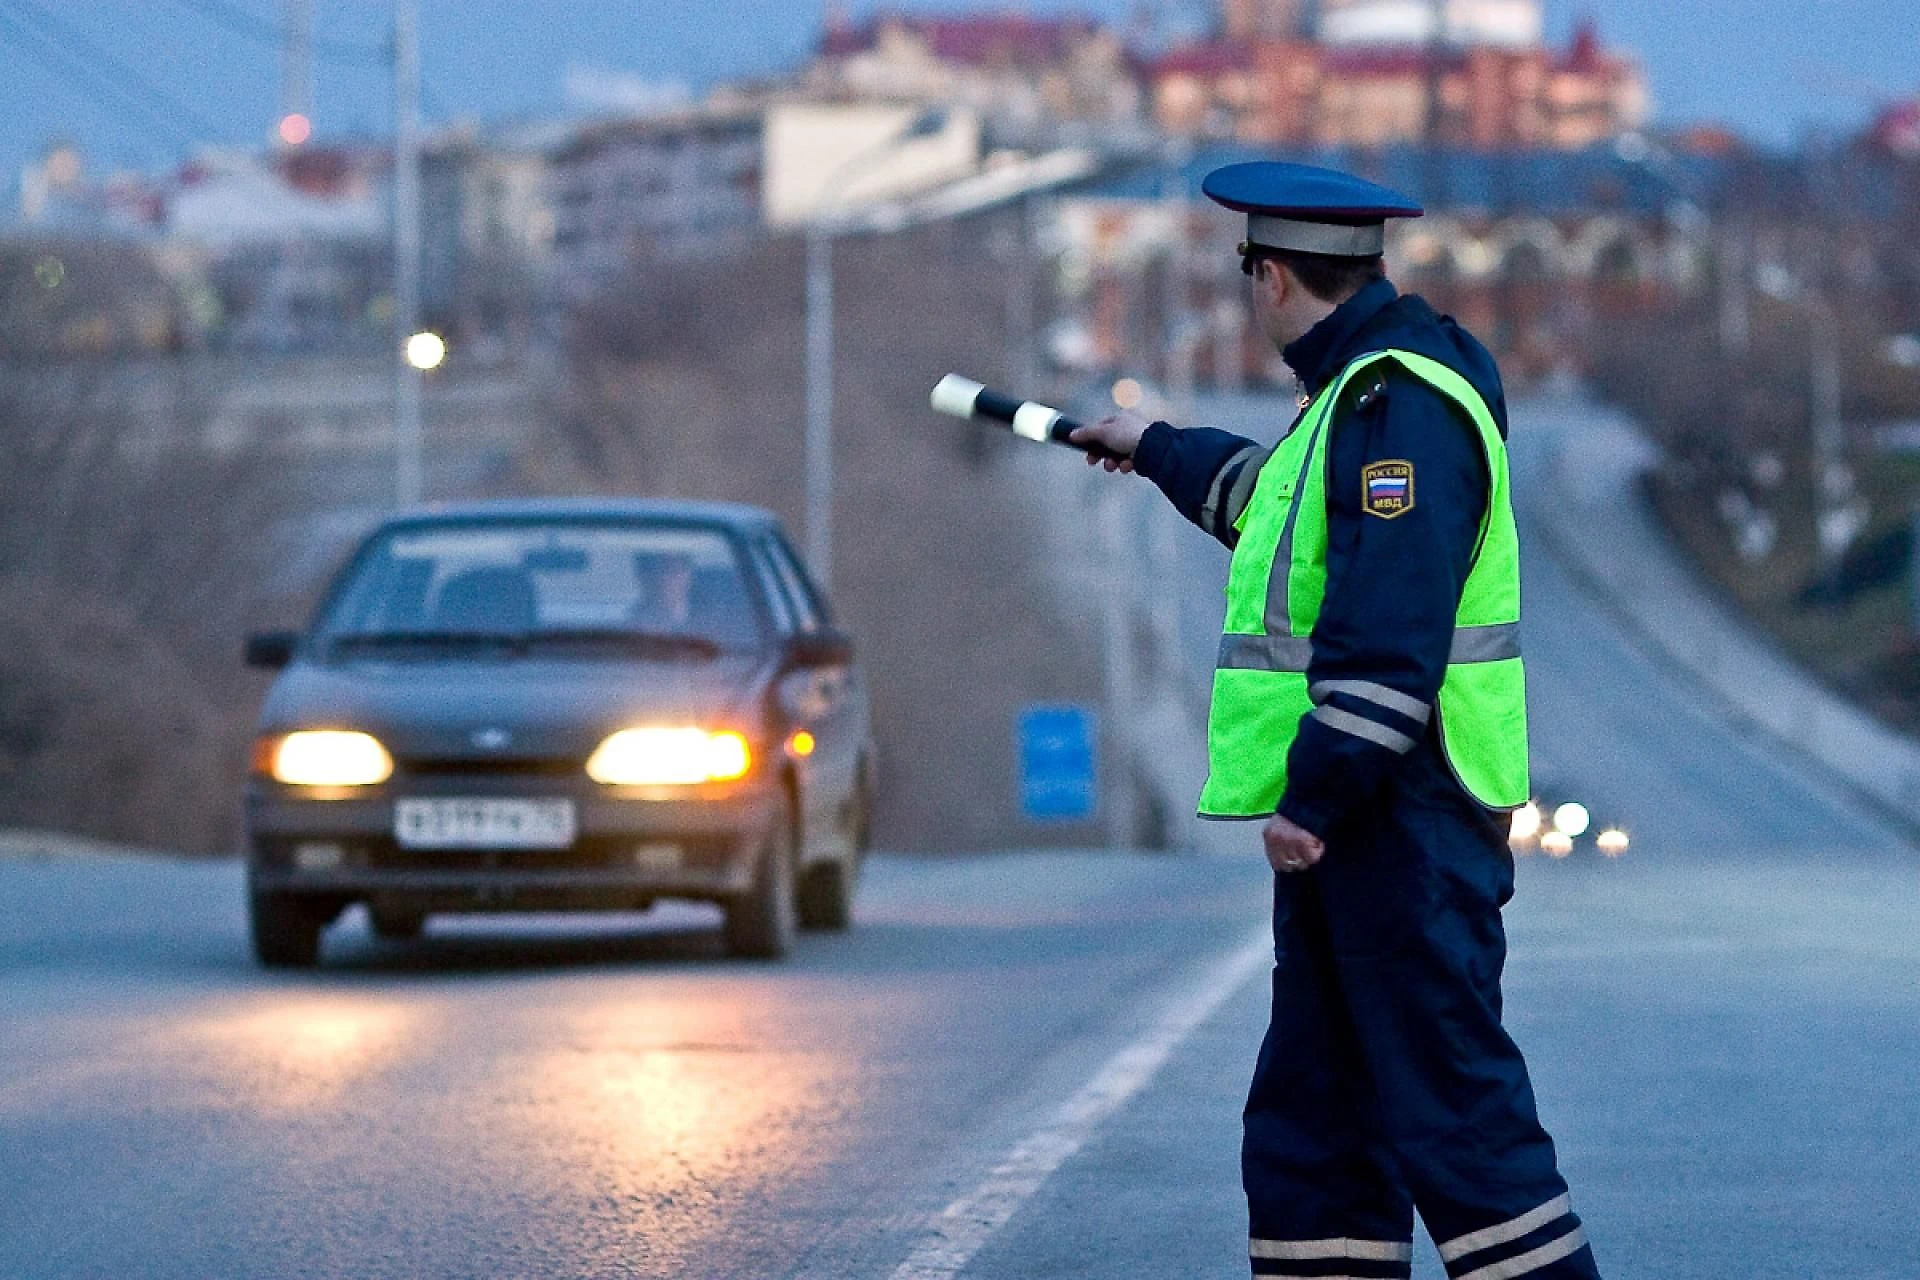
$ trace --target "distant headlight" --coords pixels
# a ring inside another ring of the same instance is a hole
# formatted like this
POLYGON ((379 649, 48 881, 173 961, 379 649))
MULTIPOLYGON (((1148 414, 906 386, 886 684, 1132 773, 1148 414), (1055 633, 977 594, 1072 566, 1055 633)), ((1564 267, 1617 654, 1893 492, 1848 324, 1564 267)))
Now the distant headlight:
POLYGON ((389 779, 393 772, 393 760, 383 745, 372 736, 358 731, 316 730, 295 732, 264 742, 266 773, 282 784, 317 787, 358 787, 376 785, 389 779))
POLYGON ((1591 815, 1584 805, 1569 801, 1557 807, 1553 814, 1553 826, 1571 837, 1577 838, 1587 831, 1591 822, 1591 815))
POLYGON ((1533 840, 1540 834, 1543 824, 1543 816, 1537 803, 1531 801, 1512 812, 1509 838, 1510 842, 1521 842, 1533 840))
POLYGON ((743 735, 729 731, 712 732, 692 727, 652 727, 622 730, 606 738, 590 757, 585 770, 597 782, 610 785, 685 785, 736 780, 745 776, 751 767, 751 751, 743 735))

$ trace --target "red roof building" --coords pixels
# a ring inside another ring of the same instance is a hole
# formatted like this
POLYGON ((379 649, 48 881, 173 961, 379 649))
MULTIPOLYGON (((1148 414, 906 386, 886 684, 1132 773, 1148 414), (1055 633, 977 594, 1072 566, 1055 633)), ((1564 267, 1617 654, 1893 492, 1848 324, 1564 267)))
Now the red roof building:
POLYGON ((1649 107, 1643 77, 1632 59, 1604 47, 1592 25, 1583 24, 1566 50, 1472 46, 1437 51, 1414 45, 1330 45, 1302 40, 1216 41, 1176 49, 1147 65, 1152 114, 1161 128, 1175 134, 1262 144, 1336 146, 1375 146, 1424 141, 1436 127, 1441 144, 1487 150, 1514 148, 1580 149, 1639 126, 1649 107))

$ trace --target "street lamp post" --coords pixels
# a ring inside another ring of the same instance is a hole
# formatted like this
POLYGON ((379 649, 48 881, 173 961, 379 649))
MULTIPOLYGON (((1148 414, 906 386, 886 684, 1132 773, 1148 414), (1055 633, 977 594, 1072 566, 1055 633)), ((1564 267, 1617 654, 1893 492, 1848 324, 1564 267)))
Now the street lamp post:
POLYGON ((834 286, 832 270, 832 232, 817 219, 809 223, 806 234, 806 322, 805 351, 806 412, 804 442, 805 519, 808 563, 823 589, 830 589, 834 476, 832 446, 834 335, 834 286))
POLYGON ((395 390, 394 431, 396 455, 396 500, 401 507, 419 502, 423 496, 424 476, 421 410, 421 370, 408 351, 419 329, 420 268, 419 73, 417 30, 417 0, 394 0, 393 67, 395 106, 393 198, 394 310, 393 347, 395 390))
POLYGON ((841 203, 831 196, 834 187, 845 182, 853 172, 886 157, 907 141, 933 136, 946 129, 946 112, 936 108, 921 112, 901 131, 851 157, 832 170, 821 187, 828 195, 806 225, 805 388, 804 474, 807 559, 814 576, 825 590, 831 586, 832 512, 835 483, 833 444, 834 296, 833 241, 846 227, 841 203))

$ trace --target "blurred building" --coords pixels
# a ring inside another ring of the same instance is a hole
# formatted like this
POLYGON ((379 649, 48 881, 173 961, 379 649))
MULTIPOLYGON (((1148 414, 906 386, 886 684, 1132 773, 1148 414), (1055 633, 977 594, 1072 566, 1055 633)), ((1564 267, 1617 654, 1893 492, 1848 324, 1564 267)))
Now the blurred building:
POLYGON ((1908 158, 1920 158, 1920 96, 1884 107, 1878 114, 1869 129, 1868 138, 1874 145, 1893 155, 1908 158))
POLYGON ((765 131, 764 216, 768 226, 787 227, 880 200, 917 194, 975 174, 982 161, 982 128, 977 114, 964 107, 946 107, 933 112, 907 104, 791 102, 770 108, 765 131))
MULTIPOLYGON (((1514 380, 1584 370, 1597 326, 1621 323, 1676 297, 1692 296, 1711 286, 1712 227, 1702 219, 1674 216, 1676 183, 1709 192, 1723 180, 1720 161, 1674 156, 1683 172, 1659 173, 1607 146, 1578 151, 1440 152, 1403 145, 1378 151, 1304 149, 1293 154, 1306 161, 1355 171, 1429 201, 1428 217, 1393 226, 1387 255, 1393 279, 1459 317, 1497 350, 1514 380)), ((1213 168, 1269 153, 1226 145, 1200 149, 1178 167, 1153 166, 1094 183, 1056 201, 1046 241, 1059 247, 1054 273, 1059 289, 1054 356, 1074 369, 1236 385, 1247 378, 1287 379, 1275 353, 1244 324, 1245 284, 1231 249, 1244 230, 1234 217, 1198 197, 1202 177, 1213 168)))
POLYGON ((1543 42, 1544 23, 1541 0, 1320 0, 1317 34, 1322 42, 1338 46, 1422 46, 1442 43, 1459 47, 1501 48, 1519 50, 1538 48, 1543 42))
POLYGON ((574 130, 567 126, 536 126, 483 135, 471 128, 455 130, 429 143, 422 161, 422 305, 429 324, 462 340, 470 354, 477 340, 523 341, 550 274, 556 222, 548 154, 571 140, 574 130))
POLYGON ((1133 124, 1140 116, 1143 102, 1137 64, 1121 34, 1086 17, 1043 18, 1004 12, 947 16, 883 15, 856 24, 832 14, 816 57, 800 78, 808 96, 830 100, 961 104, 970 107, 994 125, 1017 130, 1078 124, 1088 126, 1133 124))
POLYGON ((1551 49, 1542 44, 1539 7, 1528 0, 1453 0, 1445 6, 1445 29, 1435 31, 1436 7, 1418 0, 1327 0, 1313 36, 1271 34, 1286 29, 1287 9, 1229 0, 1222 30, 1246 32, 1175 49, 1149 63, 1146 72, 1154 121, 1163 131, 1180 136, 1288 146, 1382 146, 1413 142, 1469 148, 1583 148, 1640 126, 1650 112, 1645 80, 1633 58, 1604 46, 1592 24, 1582 24, 1567 48, 1551 49))
POLYGON ((145 235, 155 230, 164 212, 161 197, 150 182, 136 174, 122 173, 98 181, 88 173, 84 153, 72 143, 56 142, 36 161, 25 168, 20 176, 18 220, 23 226, 49 233, 89 236, 145 235))
POLYGON ((1221 0, 1218 31, 1226 42, 1244 42, 1271 39, 1287 39, 1304 38, 1310 34, 1308 23, 1309 13, 1306 0, 1221 0))
POLYGON ((658 253, 673 256, 707 253, 735 245, 752 234, 760 220, 765 114, 758 107, 729 107, 692 109, 583 125, 547 154, 547 189, 552 215, 551 248, 554 267, 568 286, 607 278, 640 257, 658 253))

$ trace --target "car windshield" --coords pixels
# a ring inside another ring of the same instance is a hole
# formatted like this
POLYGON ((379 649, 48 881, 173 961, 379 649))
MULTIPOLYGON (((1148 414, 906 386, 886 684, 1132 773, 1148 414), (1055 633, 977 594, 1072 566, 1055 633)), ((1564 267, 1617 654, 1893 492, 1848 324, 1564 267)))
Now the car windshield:
POLYGON ((732 541, 716 528, 680 525, 473 522, 384 533, 350 568, 319 625, 318 634, 336 653, 358 649, 489 648, 623 649, 704 655, 759 648, 764 631, 732 541))

